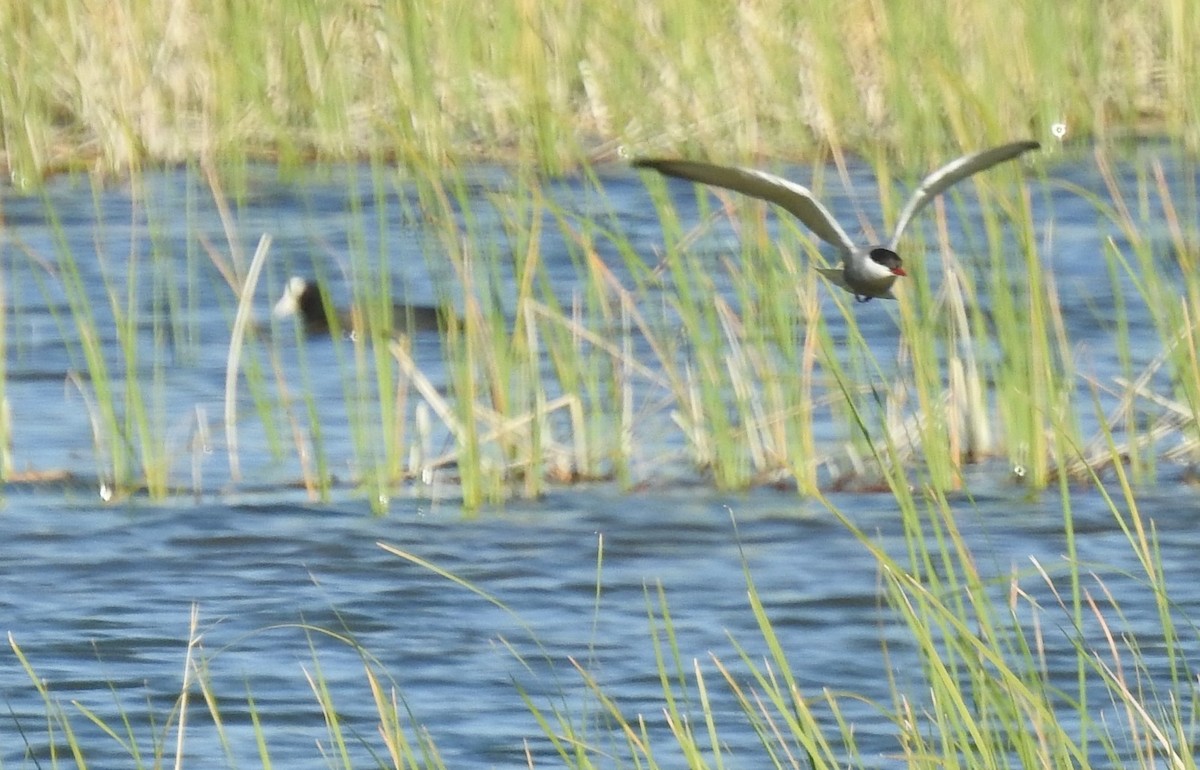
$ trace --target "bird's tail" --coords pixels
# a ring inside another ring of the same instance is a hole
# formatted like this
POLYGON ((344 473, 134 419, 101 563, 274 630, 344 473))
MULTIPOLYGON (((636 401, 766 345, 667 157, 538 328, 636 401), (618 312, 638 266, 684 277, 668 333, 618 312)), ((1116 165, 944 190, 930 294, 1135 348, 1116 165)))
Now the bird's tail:
POLYGON ((832 283, 837 286, 848 291, 851 291, 844 277, 842 267, 816 267, 815 269, 819 272, 832 283))

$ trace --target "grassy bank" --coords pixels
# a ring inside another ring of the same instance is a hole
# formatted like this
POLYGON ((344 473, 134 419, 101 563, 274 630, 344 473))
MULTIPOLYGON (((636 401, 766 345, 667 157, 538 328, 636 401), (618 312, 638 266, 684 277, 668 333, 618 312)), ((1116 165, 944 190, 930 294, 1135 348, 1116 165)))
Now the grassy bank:
POLYGON ((584 158, 614 157, 621 145, 643 154, 683 150, 727 157, 811 157, 875 147, 927 165, 953 147, 968 147, 1017 136, 1044 137, 1050 123, 1064 122, 1078 139, 1161 133, 1200 146, 1200 98, 1190 82, 1198 63, 1194 40, 1200 37, 1200 8, 1186 0, 1101 5, 1085 13, 1068 5, 1021 0, 1015 4, 852 0, 833 9, 782 0, 697 4, 691 0, 639 3, 513 2, 490 6, 456 0, 441 3, 293 2, 233 3, 204 8, 178 0, 107 3, 51 0, 33 5, 10 2, 0 9, 0 131, 4 161, 19 182, 33 181, 48 171, 78 166, 120 172, 146 164, 202 158, 268 157, 287 163, 384 156, 417 166, 484 157, 534 163, 547 171, 576 165, 584 158))

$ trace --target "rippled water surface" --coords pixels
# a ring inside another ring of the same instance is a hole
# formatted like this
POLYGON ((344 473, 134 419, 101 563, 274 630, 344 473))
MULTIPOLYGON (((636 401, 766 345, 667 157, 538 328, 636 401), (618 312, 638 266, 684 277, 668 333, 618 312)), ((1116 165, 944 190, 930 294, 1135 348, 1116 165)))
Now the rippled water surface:
MULTIPOLYGON (((301 628, 301 623, 353 637, 392 674, 409 708, 431 733, 450 766, 521 766, 527 745, 543 766, 558 764, 514 688, 523 687, 544 707, 562 704, 594 741, 619 751, 620 739, 592 720, 598 712, 569 661, 585 664, 628 715, 644 713, 666 759, 671 757, 647 613, 646 589, 661 583, 669 600, 681 655, 705 667, 734 767, 758 767, 757 741, 721 687, 710 654, 746 678, 730 638, 758 657, 767 653, 749 608, 742 569, 743 556, 801 683, 817 696, 824 687, 888 701, 888 666, 880 642, 889 642, 890 668, 902 687, 920 682, 907 634, 893 613, 881 608, 878 570, 865 548, 821 506, 769 491, 726 499, 691 494, 618 496, 603 490, 574 490, 467 522, 454 511, 400 510, 383 519, 366 516, 362 505, 315 507, 286 502, 107 508, 35 497, 10 496, 3 518, 6 556, 0 569, 0 608, 5 628, 67 711, 75 701, 113 720, 122 709, 147 748, 172 708, 183 675, 190 606, 199 604, 206 667, 237 757, 253 766, 255 753, 243 693, 252 693, 275 761, 291 767, 323 767, 317 746, 328 738, 306 675, 319 666, 345 723, 373 746, 376 716, 359 654, 345 643, 301 628), (431 561, 504 601, 511 615, 460 586, 379 548, 379 540, 431 561)), ((1065 551, 1059 506, 1012 495, 956 502, 955 512, 985 575, 1031 570, 1031 558, 1058 572, 1065 551)), ((1080 494, 1076 516, 1079 556, 1121 601, 1133 627, 1157 628, 1157 617, 1137 572, 1134 555, 1105 505, 1080 494)), ((1178 616, 1196 617, 1197 504, 1151 498, 1178 616)), ((0 724, 6 766, 28 766, 17 725, 29 736, 42 736, 43 705, 11 653, 0 657, 0 685, 11 713, 0 724)), ((899 560, 905 551, 895 506, 882 496, 832 499, 899 560)), ((871 706, 847 703, 861 749, 883 767, 896 752, 893 728, 871 706)), ((193 708, 187 752, 198 764, 213 766, 225 761, 202 707, 193 708)), ((1068 689, 1076 672, 1068 641, 1046 628, 1051 671, 1068 689)), ((102 767, 122 756, 116 745, 79 717, 75 728, 102 767)), ((1039 579, 1027 576, 1023 584, 1052 609, 1054 601, 1039 579)), ((34 737, 30 750, 45 759, 44 737, 34 737)), ((1066 613, 1050 611, 1054 624, 1068 624, 1066 613)))
MULTIPOLYGON (((232 486, 219 435, 233 297, 215 264, 196 250, 228 250, 225 231, 204 187, 182 170, 150 177, 142 189, 97 189, 66 178, 52 182, 46 198, 5 196, 0 241, 7 315, 7 386, 17 467, 68 471, 61 485, 12 485, 0 510, 0 625, 67 713, 93 767, 131 766, 130 752, 84 718, 83 707, 117 726, 126 715, 147 767, 158 743, 170 762, 176 748, 172 713, 183 679, 192 607, 198 607, 202 658, 220 706, 229 748, 223 746, 194 687, 185 752, 192 767, 260 766, 245 693, 251 694, 275 767, 326 767, 327 728, 308 678, 319 671, 349 732, 355 766, 375 766, 377 714, 364 673, 364 653, 390 674, 414 719, 428 730, 450 767, 504 767, 561 764, 519 695, 522 689, 540 706, 563 708, 595 744, 626 754, 571 662, 579 661, 631 717, 641 712, 669 767, 684 763, 671 749, 647 611, 648 592, 664 586, 684 663, 697 659, 712 686, 719 682, 713 655, 749 684, 733 640, 758 659, 768 653, 748 604, 743 565, 748 567, 806 694, 846 690, 890 705, 889 677, 923 697, 908 632, 883 602, 875 557, 822 503, 768 488, 737 496, 716 496, 699 478, 626 495, 607 484, 577 486, 466 518, 451 495, 394 500, 388 516, 375 518, 353 490, 340 491, 333 504, 313 505, 293 485, 297 468, 268 451, 270 434, 247 423, 242 441, 248 478, 232 486), (161 374, 175 453, 175 475, 192 493, 166 503, 101 503, 88 407, 75 380, 86 369, 55 256, 64 243, 75 256, 104 350, 119 347, 114 317, 126 295, 111 290, 138 276, 150 307, 171 306, 173 320, 137 332, 146 354, 178 357, 161 374), (382 542, 433 563, 490 594, 505 607, 379 547, 382 542), (177 261, 149 259, 149 252, 175 255, 177 261)), ((384 227, 359 231, 346 222, 348 210, 374 205, 370 172, 351 169, 293 183, 257 169, 236 219, 239 247, 250 253, 261 232, 275 239, 255 310, 266 334, 293 334, 267 320, 268 303, 292 272, 323 272, 337 297, 350 295, 340 251, 360 236, 394 253, 391 281, 411 302, 434 302, 439 269, 420 216, 389 213, 384 227)), ((983 574, 1001 579, 1020 570, 1024 587, 1053 609, 1054 598, 1032 569, 1036 563, 1060 575, 1066 548, 1058 491, 1037 495, 990 468, 951 507, 983 574)), ((1114 284, 1095 273, 1096 257, 1114 228, 1078 197, 1047 186, 1042 210, 1053 213, 1053 265, 1068 321, 1098 378, 1119 372, 1106 313, 1114 284)), ((1098 490, 1080 487, 1071 492, 1079 558, 1120 604, 1132 629, 1145 629, 1150 656, 1161 627, 1126 535, 1098 490)), ((1197 617, 1197 500, 1183 470, 1163 465, 1157 486, 1138 492, 1142 514, 1155 520, 1167 580, 1180 618, 1197 617)), ((46 706, 10 648, 0 652, 0 765, 43 768, 63 736, 46 732, 46 706)), ((564 208, 580 214, 614 213, 649 255, 663 243, 641 178, 623 169, 605 180, 605 201, 569 179, 551 187, 564 208)), ((896 502, 889 494, 834 494, 830 503, 901 563, 907 559, 896 502)), ((895 730, 873 706, 848 700, 846 712, 869 764, 898 766, 895 730)), ((758 740, 723 687, 712 688, 729 767, 762 767, 758 740)), ((318 404, 344 402, 333 347, 309 344, 305 349, 318 404)), ((503 229, 487 202, 508 188, 504 172, 479 169, 475 227, 503 229)), ((1049 671, 1069 691, 1076 675, 1069 641, 1045 627, 1049 671)), ((322 422, 337 472, 349 476, 350 428, 333 411, 322 422)), ((894 345, 894 311, 876 301, 858 314, 864 331, 894 345)), ((1129 322, 1143 362, 1159 354, 1146 312, 1130 305, 1129 322)), ((416 336, 413 355, 435 379, 442 377, 437 336, 416 336)), ((1052 170, 1056 178, 1090 189, 1100 187, 1091 165, 1082 162, 1052 170)), ((567 298, 577 274, 560 245, 548 272, 567 298)), ((855 171, 855 201, 877 220, 874 186, 865 171, 855 171)), ((1172 171, 1168 181, 1184 198, 1197 187, 1192 172, 1172 171)), ((854 202, 831 191, 830 206, 848 215, 854 202)), ((1195 634, 1184 632, 1183 650, 1196 654, 1195 634)), ((697 248, 723 249, 721 234, 697 248)))

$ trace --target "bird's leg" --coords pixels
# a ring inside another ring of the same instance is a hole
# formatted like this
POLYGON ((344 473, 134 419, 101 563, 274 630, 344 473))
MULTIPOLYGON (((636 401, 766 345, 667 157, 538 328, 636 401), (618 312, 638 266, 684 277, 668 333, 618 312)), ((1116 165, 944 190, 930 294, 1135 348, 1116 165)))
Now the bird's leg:
POLYGON ((863 295, 855 294, 854 296, 856 301, 859 303, 865 303, 871 301, 872 297, 868 295, 863 295))

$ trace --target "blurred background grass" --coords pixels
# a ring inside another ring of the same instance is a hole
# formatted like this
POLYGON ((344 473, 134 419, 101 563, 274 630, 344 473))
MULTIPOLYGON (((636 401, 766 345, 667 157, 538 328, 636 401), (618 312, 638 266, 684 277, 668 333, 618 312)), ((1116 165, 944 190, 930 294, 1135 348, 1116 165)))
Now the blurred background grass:
POLYGON ((179 0, 49 0, 0 5, 0 128, 4 162, 18 181, 78 165, 109 171, 199 157, 274 158, 285 164, 374 156, 422 165, 486 158, 535 163, 550 172, 584 161, 616 157, 622 145, 640 153, 672 151, 741 156, 813 157, 845 148, 883 150, 919 167, 945 158, 947 146, 981 146, 1024 135, 1045 140, 1051 123, 1066 123, 1075 138, 1156 134, 1178 138, 1190 148, 1200 146, 1199 95, 1190 80, 1196 65, 1200 6, 1187 0, 1107 2, 1087 6, 1022 0, 1006 3, 852 0, 832 6, 776 0, 700 3, 690 0, 586 2, 517 0, 496 4, 299 0, 202 4, 179 0))

